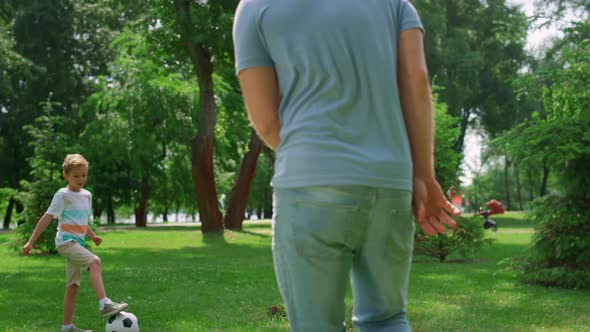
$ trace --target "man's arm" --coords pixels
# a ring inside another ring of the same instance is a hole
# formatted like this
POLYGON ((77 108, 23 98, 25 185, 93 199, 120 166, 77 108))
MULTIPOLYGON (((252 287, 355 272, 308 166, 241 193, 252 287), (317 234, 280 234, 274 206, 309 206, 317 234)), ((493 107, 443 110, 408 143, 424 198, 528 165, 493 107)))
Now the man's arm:
POLYGON ((278 115, 278 110, 280 102, 280 92, 276 75, 274 69, 270 67, 252 67, 239 72, 238 76, 246 106, 249 119, 258 135, 271 149, 276 150, 280 143, 280 123, 278 115))
POLYGON ((452 227, 456 226, 455 221, 451 219, 445 211, 456 215, 460 213, 445 197, 435 177, 434 164, 434 141, 433 137, 434 127, 432 97, 423 46, 423 32, 419 29, 415 28, 406 30, 400 33, 398 43, 398 83, 403 113, 410 143, 413 163, 414 183, 413 203, 415 216, 422 229, 428 234, 445 233, 445 228, 440 224, 443 222, 452 227))

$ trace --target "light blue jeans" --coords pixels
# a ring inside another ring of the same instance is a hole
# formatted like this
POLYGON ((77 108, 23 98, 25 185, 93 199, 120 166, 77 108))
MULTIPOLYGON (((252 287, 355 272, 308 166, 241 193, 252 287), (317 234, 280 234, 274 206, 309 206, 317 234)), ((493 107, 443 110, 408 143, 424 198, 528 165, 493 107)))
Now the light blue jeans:
POLYGON ((273 239, 272 248, 276 275, 280 291, 285 303, 292 331, 343 331, 345 316, 345 295, 350 276, 353 293, 353 322, 362 332, 375 331, 411 331, 406 317, 407 293, 413 246, 414 226, 411 209, 411 192, 405 191, 357 186, 319 186, 289 189, 274 189, 273 239))

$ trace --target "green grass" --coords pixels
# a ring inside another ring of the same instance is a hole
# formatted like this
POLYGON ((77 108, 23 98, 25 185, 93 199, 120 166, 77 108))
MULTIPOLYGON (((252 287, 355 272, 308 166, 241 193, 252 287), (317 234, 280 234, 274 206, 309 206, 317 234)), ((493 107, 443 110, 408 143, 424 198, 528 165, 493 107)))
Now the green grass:
MULTIPOLYGON (((189 226, 154 227, 142 230, 116 228, 100 232, 105 242, 95 252, 103 260, 103 274, 108 295, 117 301, 127 301, 130 305, 129 310, 139 317, 143 331, 288 331, 288 322, 284 319, 271 318, 266 312, 268 308, 282 302, 275 282, 270 245, 270 224, 247 224, 244 232, 226 232, 223 236, 203 238, 197 227, 189 226)), ((494 216, 500 227, 498 231, 486 233, 496 241, 481 251, 474 261, 466 263, 438 263, 421 257, 413 266, 410 293, 409 318, 415 331, 590 331, 590 291, 551 289, 518 283, 516 273, 497 263, 506 258, 516 256, 526 250, 532 234, 532 226, 521 220, 522 215, 510 213, 502 216, 494 216)), ((62 257, 40 255, 25 257, 17 254, 7 246, 16 236, 12 233, 0 233, 0 331, 56 331, 61 323, 64 276, 64 263, 62 257)), ((86 273, 78 297, 75 323, 82 327, 100 331, 104 329, 104 321, 98 316, 97 304, 86 273)), ((349 321, 351 302, 350 294, 347 299, 349 321)))

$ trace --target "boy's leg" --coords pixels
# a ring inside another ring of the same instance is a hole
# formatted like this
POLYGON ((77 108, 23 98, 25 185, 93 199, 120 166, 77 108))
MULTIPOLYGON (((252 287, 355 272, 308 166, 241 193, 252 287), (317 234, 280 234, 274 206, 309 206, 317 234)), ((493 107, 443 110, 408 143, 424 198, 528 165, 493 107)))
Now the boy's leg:
POLYGON ((87 269, 90 273, 90 277, 92 285, 99 300, 106 297, 102 280, 100 265, 100 259, 91 252, 74 241, 73 241, 58 248, 58 252, 67 259, 69 266, 74 266, 78 268, 78 273, 71 276, 68 275, 68 285, 72 282, 76 282, 80 286, 80 276, 79 269, 82 268, 87 269), (69 278, 76 278, 70 281, 69 278))
POLYGON ((75 302, 79 287, 77 284, 72 284, 66 288, 64 297, 63 308, 63 325, 68 325, 73 323, 73 320, 75 308, 75 302))
POLYGON ((97 298, 99 300, 103 299, 107 296, 104 287, 103 278, 102 280, 101 262, 100 258, 97 257, 90 263, 88 268, 91 282, 97 298))
MULTIPOLYGON (((100 259, 95 255, 93 253, 82 247, 76 242, 71 242, 58 248, 58 252, 67 259, 70 264, 87 269, 89 272, 92 285, 100 305, 99 309, 101 316, 106 317, 116 314, 128 307, 127 303, 115 303, 107 299, 102 278, 101 263, 100 259)), ((77 284, 79 285, 80 276, 78 271, 77 280, 77 284)))
POLYGON ((101 317, 107 317, 115 315, 124 310, 129 306, 125 303, 116 303, 111 301, 106 295, 106 294, 102 277, 101 262, 100 258, 96 257, 89 263, 88 270, 90 275, 90 279, 97 298, 99 301, 99 309, 101 317))
POLYGON ((370 219, 365 242, 353 260, 352 274, 352 283, 354 304, 353 323, 363 332, 392 331, 396 332, 410 331, 410 327, 405 315, 406 307, 409 276, 413 247, 414 225, 412 217, 411 202, 412 197, 411 192, 394 190, 378 189, 370 219))
POLYGON ((76 256, 74 246, 75 241, 56 248, 58 251, 66 260, 66 290, 64 295, 63 310, 63 324, 66 325, 72 324, 74 314, 76 298, 80 284, 81 266, 77 264, 78 260, 76 259, 72 260, 71 258, 76 256))
POLYGON ((273 255, 276 275, 280 291, 285 303, 292 331, 324 332, 343 331, 345 307, 344 301, 352 258, 352 244, 356 233, 354 227, 355 221, 359 219, 358 203, 355 196, 334 187, 325 186, 291 189, 276 189, 274 197, 275 214, 273 219, 273 255))

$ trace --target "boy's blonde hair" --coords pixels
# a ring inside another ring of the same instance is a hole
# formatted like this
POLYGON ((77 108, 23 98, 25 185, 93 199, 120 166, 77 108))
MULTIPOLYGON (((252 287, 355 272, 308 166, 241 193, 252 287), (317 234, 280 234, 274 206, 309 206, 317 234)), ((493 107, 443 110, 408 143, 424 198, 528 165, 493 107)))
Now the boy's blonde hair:
POLYGON ((68 154, 65 158, 63 164, 62 163, 63 172, 67 174, 75 167, 78 166, 84 166, 88 167, 88 162, 82 155, 78 154, 68 154))

